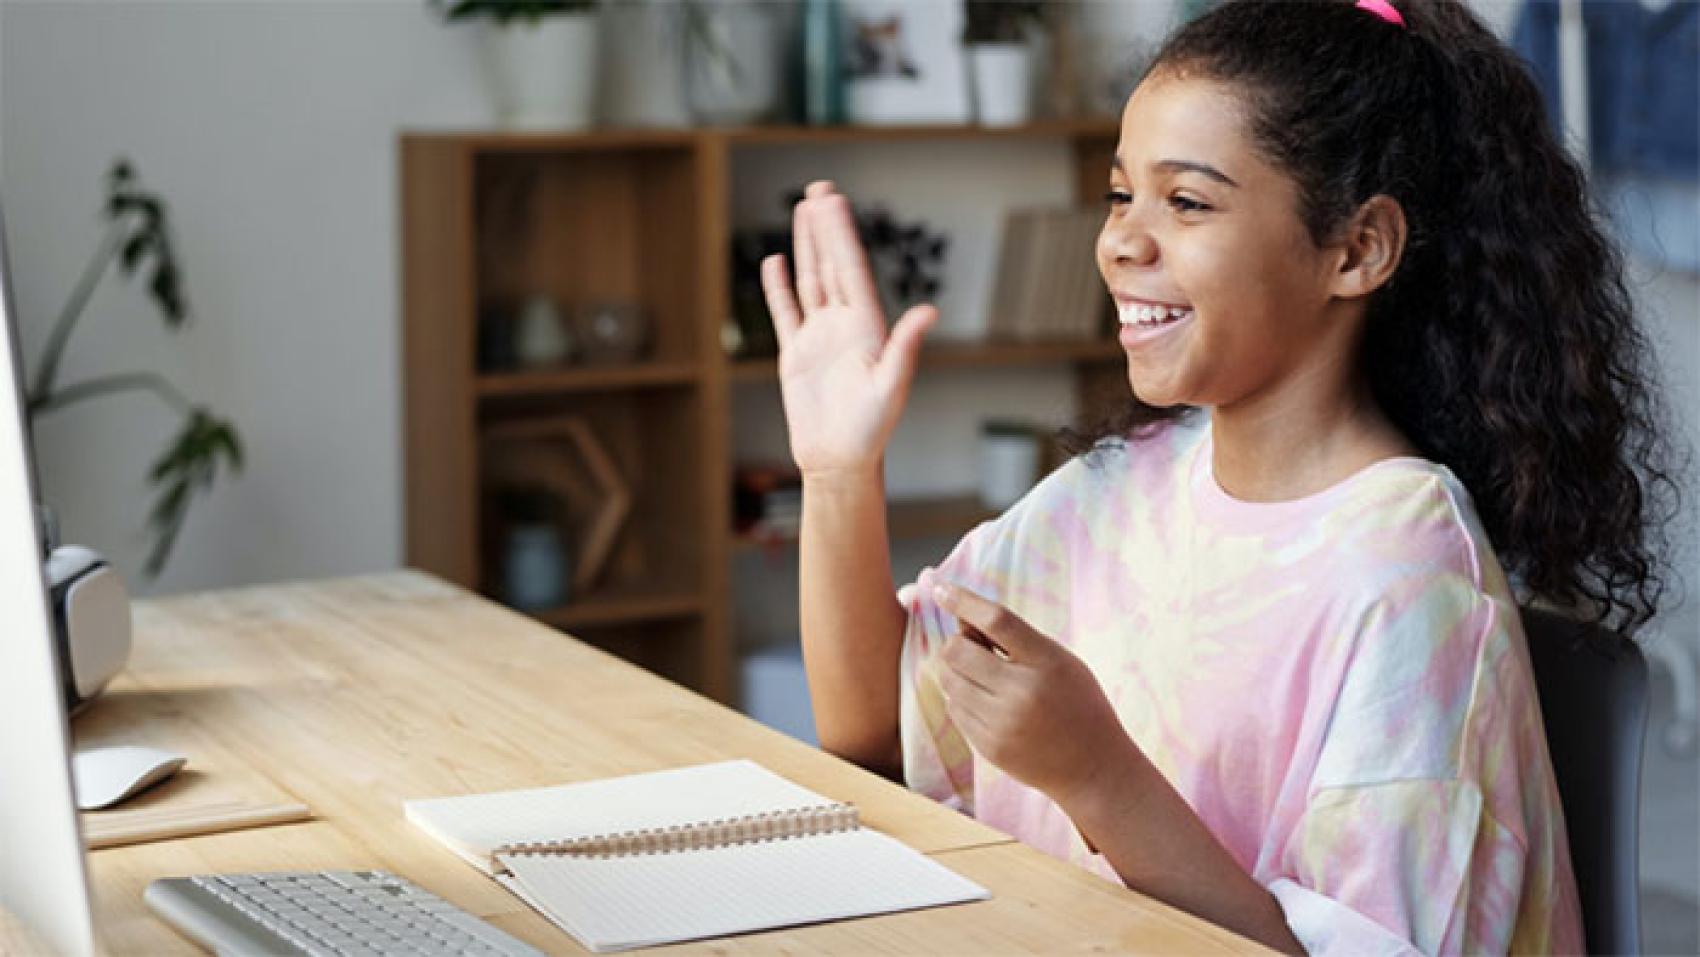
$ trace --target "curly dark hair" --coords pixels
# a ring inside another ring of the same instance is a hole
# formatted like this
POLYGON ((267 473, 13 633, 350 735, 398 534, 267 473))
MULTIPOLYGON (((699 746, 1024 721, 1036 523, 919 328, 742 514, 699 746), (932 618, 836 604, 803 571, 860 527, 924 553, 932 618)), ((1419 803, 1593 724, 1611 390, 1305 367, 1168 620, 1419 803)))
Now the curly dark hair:
MULTIPOLYGON (((1372 195, 1389 195, 1403 207, 1410 236, 1395 274, 1367 303, 1361 360, 1366 380, 1385 413, 1424 456, 1450 467, 1470 491, 1491 541, 1525 599, 1540 599, 1574 610, 1627 636, 1653 615, 1664 588, 1663 533, 1677 503, 1645 339, 1635 320, 1620 258, 1590 201, 1584 173, 1559 144, 1525 64, 1456 0, 1396 0, 1405 29, 1357 8, 1348 0, 1235 0, 1190 23, 1165 41, 1145 75, 1200 76, 1238 89, 1259 151, 1295 180, 1308 235, 1320 246, 1372 195)), ((1186 408, 1155 409, 1134 398, 1095 428, 1064 433, 1071 451, 1084 452, 1105 438, 1136 437, 1186 408)))

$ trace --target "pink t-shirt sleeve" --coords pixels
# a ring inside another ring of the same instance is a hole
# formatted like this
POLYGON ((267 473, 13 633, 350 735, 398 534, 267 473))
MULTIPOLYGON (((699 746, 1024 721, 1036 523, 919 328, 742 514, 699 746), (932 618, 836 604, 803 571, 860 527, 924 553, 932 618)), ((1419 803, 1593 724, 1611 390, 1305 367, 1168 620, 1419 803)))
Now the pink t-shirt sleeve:
POLYGON ((1574 952, 1582 946, 1563 929, 1579 927, 1571 885, 1555 873, 1525 874, 1530 858, 1523 810, 1528 794, 1547 795, 1537 806, 1558 806, 1551 782, 1528 778, 1525 748, 1538 747, 1539 726, 1527 724, 1532 703, 1506 700, 1507 683, 1496 679, 1519 665, 1519 646, 1507 620, 1516 616, 1461 576, 1440 575, 1408 580, 1392 588, 1371 614, 1329 722, 1308 802, 1298 820, 1287 824, 1278 876, 1265 880, 1295 935, 1311 954, 1574 952), (1557 909, 1560 915, 1524 913, 1529 907, 1557 909))

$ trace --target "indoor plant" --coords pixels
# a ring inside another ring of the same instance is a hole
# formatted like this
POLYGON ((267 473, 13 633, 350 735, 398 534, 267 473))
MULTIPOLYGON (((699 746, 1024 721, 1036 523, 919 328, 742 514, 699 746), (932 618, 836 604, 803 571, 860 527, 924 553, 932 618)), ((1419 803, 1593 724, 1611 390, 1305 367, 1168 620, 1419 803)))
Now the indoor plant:
POLYGON ((434 0, 448 22, 477 21, 483 25, 481 43, 486 72, 502 123, 517 127, 575 130, 594 124, 599 41, 598 0, 434 0))
POLYGON ((964 41, 976 120, 984 126, 1014 126, 1027 122, 1031 114, 1033 58, 1029 31, 1043 23, 1043 5, 1041 0, 965 0, 964 41))
POLYGON ((144 572, 155 578, 166 564, 194 496, 211 488, 222 464, 238 472, 242 466, 241 444, 233 424, 189 400, 164 377, 155 372, 130 372, 94 377, 62 387, 56 384, 59 366, 70 337, 94 289, 116 255, 126 276, 145 263, 152 264, 148 291, 169 330, 181 330, 189 314, 172 245, 166 207, 158 197, 141 189, 128 160, 118 159, 109 174, 109 196, 104 210, 111 226, 51 330, 27 392, 26 407, 32 427, 40 416, 88 398, 122 392, 147 390, 184 417, 176 437, 150 468, 149 481, 157 493, 149 519, 153 540, 144 572))

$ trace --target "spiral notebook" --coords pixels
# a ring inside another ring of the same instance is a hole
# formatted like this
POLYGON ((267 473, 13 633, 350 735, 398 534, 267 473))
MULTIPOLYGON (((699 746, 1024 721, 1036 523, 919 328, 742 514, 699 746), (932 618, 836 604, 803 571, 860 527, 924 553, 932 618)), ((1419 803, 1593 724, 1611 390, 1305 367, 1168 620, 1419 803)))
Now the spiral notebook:
POLYGON ((489 874, 592 951, 603 952, 986 899, 989 892, 898 841, 860 825, 856 809, 814 793, 748 760, 738 760, 554 787, 404 802, 407 819, 470 863, 489 874))

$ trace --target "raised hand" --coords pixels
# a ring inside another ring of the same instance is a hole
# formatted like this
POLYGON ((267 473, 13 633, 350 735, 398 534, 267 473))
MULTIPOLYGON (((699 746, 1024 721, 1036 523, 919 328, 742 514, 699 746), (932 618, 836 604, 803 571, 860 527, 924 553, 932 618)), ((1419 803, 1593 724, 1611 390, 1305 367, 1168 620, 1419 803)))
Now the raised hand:
POLYGON ((763 287, 780 347, 779 372, 793 458, 806 476, 877 471, 912 381, 922 337, 939 316, 935 307, 925 304, 909 309, 887 334, 884 313, 868 262, 856 232, 850 203, 828 181, 812 182, 794 212, 794 251, 797 279, 793 291, 783 256, 769 256, 762 264, 763 287))

